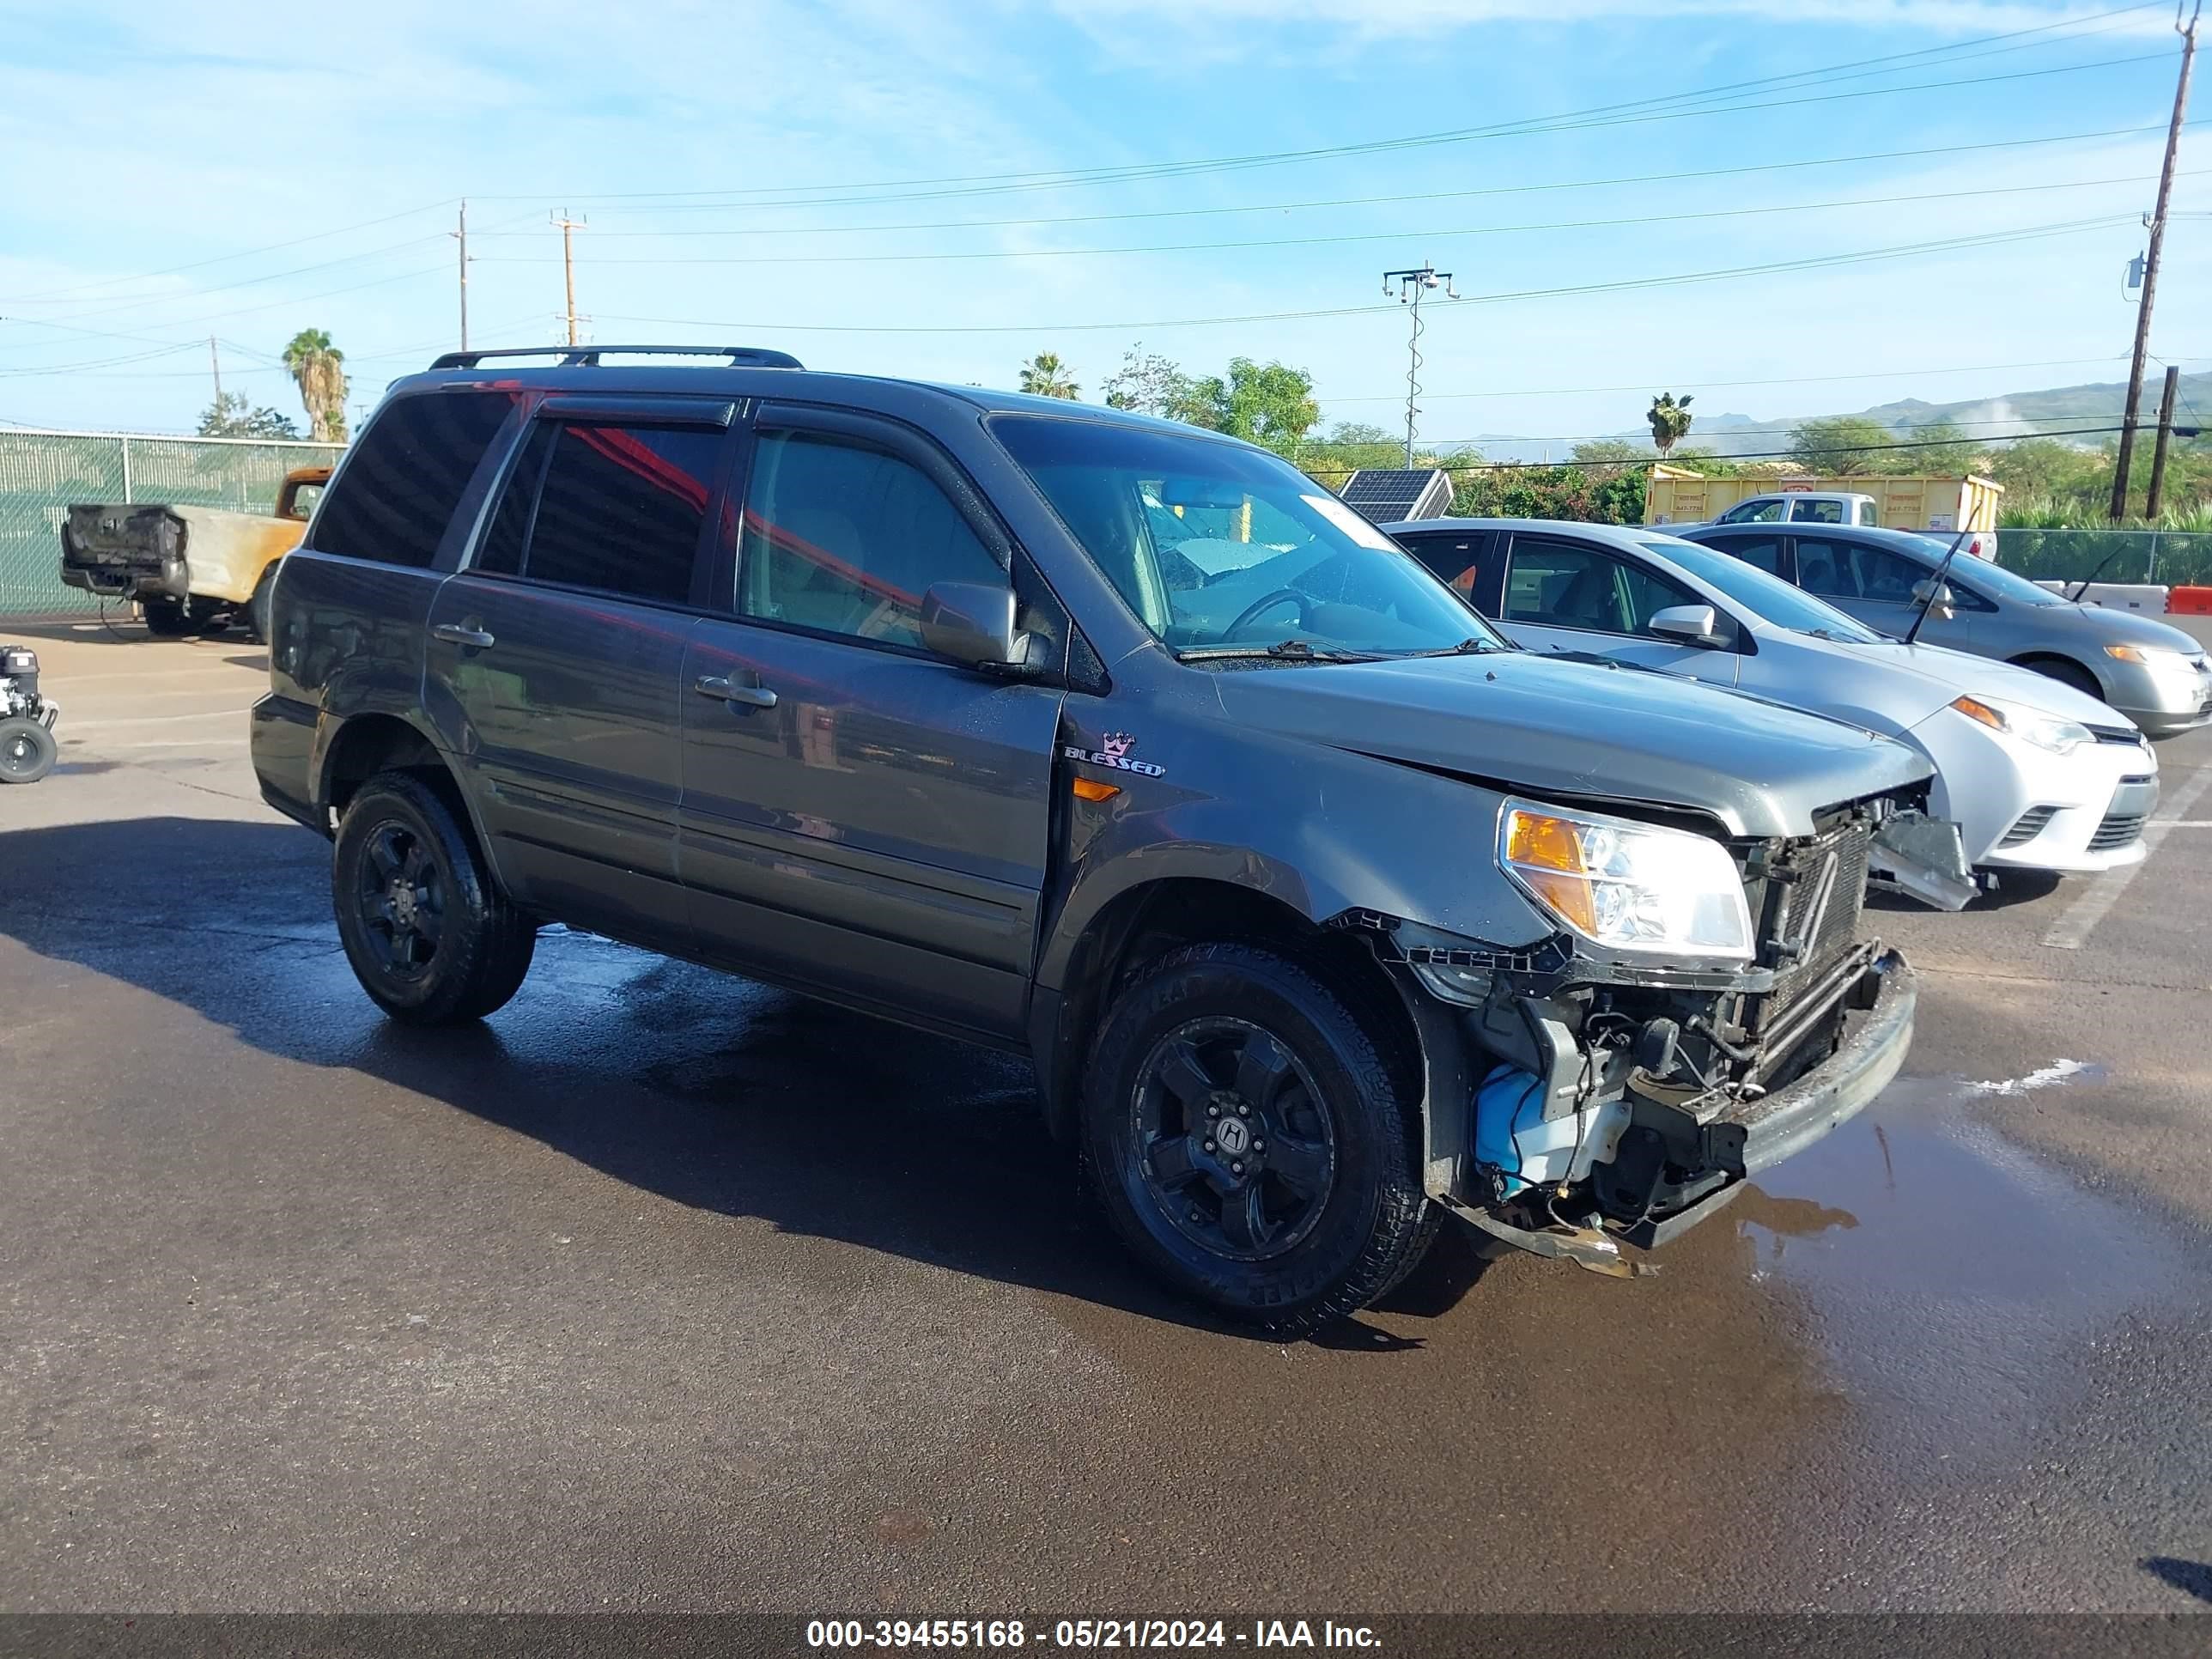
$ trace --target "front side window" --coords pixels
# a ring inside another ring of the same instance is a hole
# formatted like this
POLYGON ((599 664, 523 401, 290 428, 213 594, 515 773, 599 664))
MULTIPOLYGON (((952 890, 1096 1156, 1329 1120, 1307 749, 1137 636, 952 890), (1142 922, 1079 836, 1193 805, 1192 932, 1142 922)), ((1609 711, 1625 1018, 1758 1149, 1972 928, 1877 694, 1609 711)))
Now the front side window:
POLYGON ((740 547, 738 611, 744 616, 872 641, 919 647, 921 600, 933 583, 955 581, 1006 586, 1010 576, 944 491, 921 469, 882 448, 844 436, 800 430, 770 431, 758 438, 746 499, 740 547))
MULTIPOLYGON (((2044 608, 2062 606, 2069 601, 2016 573, 1987 560, 1962 554, 1953 558, 1946 582, 1984 605, 1994 601, 2044 608)), ((1951 550, 1955 537, 1917 537, 1938 560, 1951 550)))
POLYGON ((1864 643, 1881 637, 1841 611, 1784 581, 1758 560, 1745 556, 1735 537, 1707 544, 1654 537, 1646 540, 1651 550, 1716 588, 1756 615, 1782 627, 1828 639, 1864 643))
POLYGON ((1713 538, 1703 544, 1769 574, 1778 576, 1781 570, 1781 538, 1778 536, 1730 536, 1713 538))
POLYGON ((326 510, 314 526, 313 548, 321 552, 403 567, 427 568, 433 563, 447 526, 468 484, 516 401, 512 393, 469 391, 421 392, 390 402, 371 420, 344 467, 326 510))
POLYGON ((1541 538, 1516 538, 1507 572, 1506 615, 1511 621, 1628 635, 1647 632, 1652 617, 1662 609, 1701 603, 1693 593, 1653 572, 1591 547, 1541 538))
POLYGON ((1398 538, 1427 568, 1472 603, 1480 571, 1480 556, 1487 539, 1485 534, 1461 532, 1398 538))
POLYGON ((1908 558, 1874 546, 1838 538, 1798 538, 1796 545, 1800 584, 1806 591, 1826 598, 1900 604, 1911 602, 1913 586, 1929 574, 1925 568, 1908 558))
POLYGON ((1452 590, 1334 495, 1278 458, 1230 441, 1096 421, 1030 416, 999 416, 991 429, 1146 628, 1187 659, 1243 656, 1398 655, 1457 649, 1471 640, 1503 649, 1504 644, 1452 590))
POLYGON ((680 604, 689 599, 708 504, 725 434, 718 428, 544 421, 529 435, 472 568, 650 601, 680 604))
POLYGON ((1740 504, 1721 515, 1717 522, 1728 524, 1778 521, 1783 516, 1783 502, 1774 498, 1755 498, 1740 504))

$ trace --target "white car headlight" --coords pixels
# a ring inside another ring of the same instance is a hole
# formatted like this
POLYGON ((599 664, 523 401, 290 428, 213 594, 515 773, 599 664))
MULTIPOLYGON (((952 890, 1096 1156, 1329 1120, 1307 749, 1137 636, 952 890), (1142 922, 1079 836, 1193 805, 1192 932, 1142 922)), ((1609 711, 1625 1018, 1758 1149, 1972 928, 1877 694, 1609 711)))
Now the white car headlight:
POLYGON ((1674 956, 1747 960, 1754 954, 1752 927, 1740 874, 1723 845, 1701 835, 1509 799, 1499 814, 1497 854, 1501 866, 1540 907, 1571 930, 1593 942, 1625 951, 1674 956))
POLYGON ((2056 754, 2067 754, 2095 740, 2089 729, 2075 722, 2052 717, 2025 707, 1995 699, 1961 695, 1949 707, 1975 721, 2056 754))

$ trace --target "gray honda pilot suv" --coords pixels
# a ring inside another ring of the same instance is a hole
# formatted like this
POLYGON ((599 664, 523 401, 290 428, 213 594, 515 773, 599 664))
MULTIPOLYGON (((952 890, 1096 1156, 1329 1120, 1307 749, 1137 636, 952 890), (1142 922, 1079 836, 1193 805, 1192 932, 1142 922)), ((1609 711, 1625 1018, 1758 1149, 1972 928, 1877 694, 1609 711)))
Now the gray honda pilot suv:
POLYGON ((1274 1334, 1300 1333, 1371 1301, 1414 1266, 1446 1212, 1521 1247, 1616 1273, 1868 1103, 1897 1072, 1910 1039, 1915 984, 1903 961, 1859 934, 1870 842, 1910 848, 1924 822, 1925 763, 1869 732, 1664 677, 1513 650, 1451 591, 1315 483, 1264 450, 1182 425, 1038 398, 806 371, 779 353, 608 349, 455 355, 396 385, 347 456, 274 592, 270 691, 252 714, 252 754, 267 800, 332 839, 335 923, 361 984, 394 1019, 432 1024, 485 1017, 518 992, 541 924, 556 921, 1031 1057, 1049 1129, 1078 1149, 1106 1213, 1138 1257, 1186 1294, 1274 1334))

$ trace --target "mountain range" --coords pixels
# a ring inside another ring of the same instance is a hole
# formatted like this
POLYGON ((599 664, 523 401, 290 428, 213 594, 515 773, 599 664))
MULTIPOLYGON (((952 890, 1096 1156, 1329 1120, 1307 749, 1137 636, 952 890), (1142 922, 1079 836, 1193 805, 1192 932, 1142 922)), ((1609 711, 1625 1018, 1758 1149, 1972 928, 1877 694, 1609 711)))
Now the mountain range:
MULTIPOLYGON (((1906 441, 1940 420, 1954 421, 1970 438, 2000 441, 2047 433, 2066 434, 2062 440, 2084 447, 2099 447, 2107 440, 2106 432, 2076 432, 2081 428, 2117 428, 2124 405, 2125 381, 2112 381, 2012 392, 1992 398, 1938 404, 1907 398, 1845 413, 1875 422, 1906 441)), ((1805 420, 1833 416, 1756 417, 1741 413, 1698 414, 1685 445, 1729 457, 1787 452, 1792 430, 1805 420)), ((1565 459, 1568 445, 1497 434, 1479 439, 1476 446, 1487 460, 1531 462, 1565 459)), ((2212 423, 2212 370, 2180 376, 2177 423, 2212 423)), ((2162 372, 2154 364, 2147 373, 2141 416, 2147 424, 2154 420, 2162 372)), ((1649 447, 1650 429, 1642 428, 1612 434, 1613 437, 1649 447)))

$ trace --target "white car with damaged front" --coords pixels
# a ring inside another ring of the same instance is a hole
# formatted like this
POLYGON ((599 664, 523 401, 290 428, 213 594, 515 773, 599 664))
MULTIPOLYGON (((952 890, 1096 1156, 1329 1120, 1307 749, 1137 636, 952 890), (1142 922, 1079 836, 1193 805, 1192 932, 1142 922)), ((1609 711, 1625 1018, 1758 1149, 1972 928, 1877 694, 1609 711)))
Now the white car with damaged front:
POLYGON ((1640 527, 1495 520, 1422 520, 1385 528, 1530 650, 1587 652, 1626 665, 1676 673, 1863 726, 1919 749, 1936 768, 1930 814, 1957 823, 1964 859, 1984 884, 2005 870, 2089 873, 2136 862, 2145 855, 2141 831, 2157 800, 2157 761, 2139 730, 2107 705, 2038 673, 1963 653, 1887 638, 1789 583, 1714 550, 1640 527))

